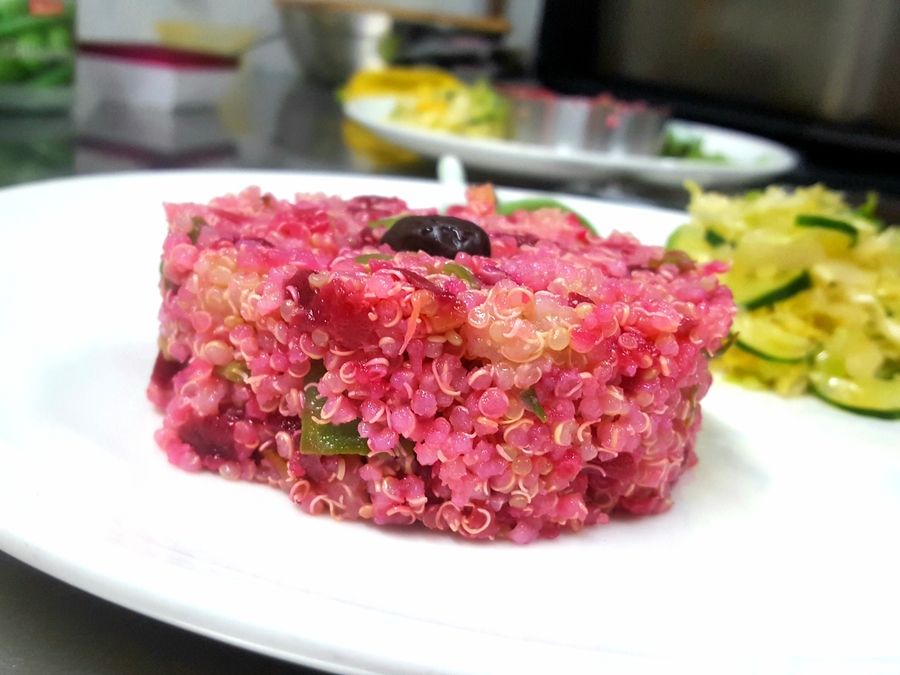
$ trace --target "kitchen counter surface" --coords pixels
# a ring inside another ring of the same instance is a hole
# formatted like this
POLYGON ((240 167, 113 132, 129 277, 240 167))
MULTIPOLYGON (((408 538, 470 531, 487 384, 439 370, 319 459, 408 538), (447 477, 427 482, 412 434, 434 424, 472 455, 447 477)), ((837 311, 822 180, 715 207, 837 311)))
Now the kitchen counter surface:
MULTIPOLYGON (((431 177, 435 172, 435 162, 380 154, 359 141, 357 131, 344 121, 333 91, 280 76, 247 75, 219 109, 174 114, 109 105, 60 116, 0 117, 0 187, 65 176, 144 169, 231 167, 282 169, 290 171, 354 172, 431 177)), ((247 674, 298 675, 318 672, 232 647, 143 616, 80 591, 0 552, 0 673, 20 675, 227 675, 247 674)), ((561 184, 471 173, 471 180, 492 180, 499 184, 574 192, 625 202, 681 208, 687 203, 683 190, 661 190, 625 182, 602 184, 561 184)), ((883 174, 871 185, 863 184, 859 175, 843 172, 839 166, 804 163, 795 173, 779 181, 788 184, 804 184, 822 180, 832 187, 847 189, 860 200, 868 187, 883 191, 882 216, 900 222, 900 180, 896 174, 883 174)))

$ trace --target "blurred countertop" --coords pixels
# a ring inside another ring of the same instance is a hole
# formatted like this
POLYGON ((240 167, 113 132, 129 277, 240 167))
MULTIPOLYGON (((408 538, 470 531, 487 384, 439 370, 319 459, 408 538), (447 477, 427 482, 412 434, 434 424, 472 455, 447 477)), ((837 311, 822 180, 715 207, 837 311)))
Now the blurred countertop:
MULTIPOLYGON (((0 187, 56 177, 133 170, 179 168, 259 168, 301 171, 371 173, 425 177, 435 176, 435 161, 402 155, 387 156, 377 148, 369 148, 359 129, 344 119, 334 90, 280 73, 242 72, 230 94, 217 108, 174 112, 109 103, 74 109, 69 115, 0 116, 0 187)), ((894 223, 900 220, 900 173, 875 166, 867 171, 819 156, 804 159, 796 171, 777 180, 784 185, 802 185, 821 182, 861 200, 870 189, 881 193, 884 208, 897 215, 894 223)), ((627 202, 681 208, 687 204, 687 193, 681 189, 655 187, 628 180, 617 180, 601 183, 540 180, 470 171, 469 179, 517 187, 552 190, 627 202)), ((759 188, 763 184, 747 184, 737 190, 759 188)))
MULTIPOLYGON (((0 187, 79 174, 174 168, 262 168, 295 171, 371 173, 427 177, 435 176, 435 163, 404 154, 391 155, 367 146, 365 135, 343 119, 334 91, 278 74, 241 73, 238 84, 217 109, 174 113, 109 104, 61 115, 0 116, 0 187)), ((240 673, 299 675, 318 672, 255 654, 158 622, 82 592, 0 552, 0 672, 21 675, 170 675, 228 675, 240 673)), ((861 201, 868 189, 882 192, 881 215, 887 222, 900 223, 900 173, 887 171, 851 172, 820 157, 815 162, 805 161, 795 172, 777 181, 789 185, 824 182, 830 187, 846 190, 851 198, 861 201)), ((524 180, 511 176, 489 176, 472 171, 469 180, 574 193, 624 202, 683 208, 688 200, 685 191, 653 188, 622 180, 601 184, 524 180)))

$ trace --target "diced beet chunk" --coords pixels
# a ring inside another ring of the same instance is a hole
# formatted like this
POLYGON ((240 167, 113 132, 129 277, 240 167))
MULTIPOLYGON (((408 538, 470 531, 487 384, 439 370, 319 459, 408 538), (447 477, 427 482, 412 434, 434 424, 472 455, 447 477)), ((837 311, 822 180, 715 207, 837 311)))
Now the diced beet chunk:
POLYGON ((609 478, 621 481, 626 481, 632 478, 636 472, 637 468, 633 455, 630 453, 621 453, 613 458, 604 462, 602 466, 609 478))
POLYGON ((297 416, 290 416, 286 417, 277 413, 270 413, 265 420, 266 427, 269 429, 273 436, 280 431, 284 431, 292 435, 298 434, 301 429, 301 418, 297 416))
POLYGON ((194 417, 181 427, 179 434, 180 439, 191 446, 202 457, 216 458, 229 461, 238 461, 239 457, 235 445, 233 433, 235 423, 244 417, 243 412, 237 409, 232 409, 221 415, 202 417, 194 417))
POLYGON ((294 325, 302 332, 311 332, 316 329, 325 330, 337 344, 345 348, 354 349, 371 344, 375 339, 373 326, 368 317, 368 305, 361 288, 356 288, 347 280, 338 279, 320 288, 314 288, 309 285, 310 270, 301 270, 286 283, 285 287, 295 287, 299 312, 293 320, 294 325))
POLYGON ((156 359, 151 376, 152 383, 162 388, 167 388, 176 374, 187 365, 178 361, 166 359, 160 350, 156 359))
POLYGON ((574 292, 569 292, 567 298, 567 302, 568 306, 572 307, 576 307, 582 303, 592 303, 590 298, 582 294, 574 292))

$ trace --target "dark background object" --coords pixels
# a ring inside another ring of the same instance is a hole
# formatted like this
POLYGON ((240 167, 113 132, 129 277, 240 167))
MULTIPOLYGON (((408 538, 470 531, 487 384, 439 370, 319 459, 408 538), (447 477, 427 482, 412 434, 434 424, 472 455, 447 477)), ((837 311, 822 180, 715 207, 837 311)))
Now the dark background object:
POLYGON ((545 1, 536 64, 537 76, 544 85, 560 93, 592 95, 607 90, 620 97, 668 105, 673 116, 747 131, 789 144, 804 153, 807 162, 797 178, 817 179, 820 172, 836 187, 875 190, 900 195, 900 175, 895 168, 900 160, 900 41, 900 4, 891 0, 695 0, 569 0, 558 2, 545 1))

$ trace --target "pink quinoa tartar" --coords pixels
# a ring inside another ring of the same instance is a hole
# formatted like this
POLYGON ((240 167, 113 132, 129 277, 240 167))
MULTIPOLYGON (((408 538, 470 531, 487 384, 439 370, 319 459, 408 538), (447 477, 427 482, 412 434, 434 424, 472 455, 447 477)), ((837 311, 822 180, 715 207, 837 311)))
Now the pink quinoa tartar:
POLYGON ((471 187, 466 205, 451 207, 447 213, 480 226, 489 240, 489 256, 464 252, 441 256, 382 243, 399 216, 437 213, 411 209, 400 198, 364 196, 346 200, 313 193, 282 200, 253 188, 202 204, 166 204, 169 231, 162 256, 160 350, 147 393, 166 414, 155 439, 173 464, 189 471, 212 470, 227 478, 264 482, 283 489, 304 511, 346 520, 365 519, 380 525, 423 525, 477 539, 507 538, 522 543, 608 521, 613 510, 649 515, 669 509, 672 484, 697 460, 693 450, 701 418, 699 402, 712 382, 706 361, 728 334, 735 309, 730 292, 715 281, 720 263, 701 266, 617 232, 603 238, 587 231, 574 215, 552 207, 498 216, 491 186, 471 187))

